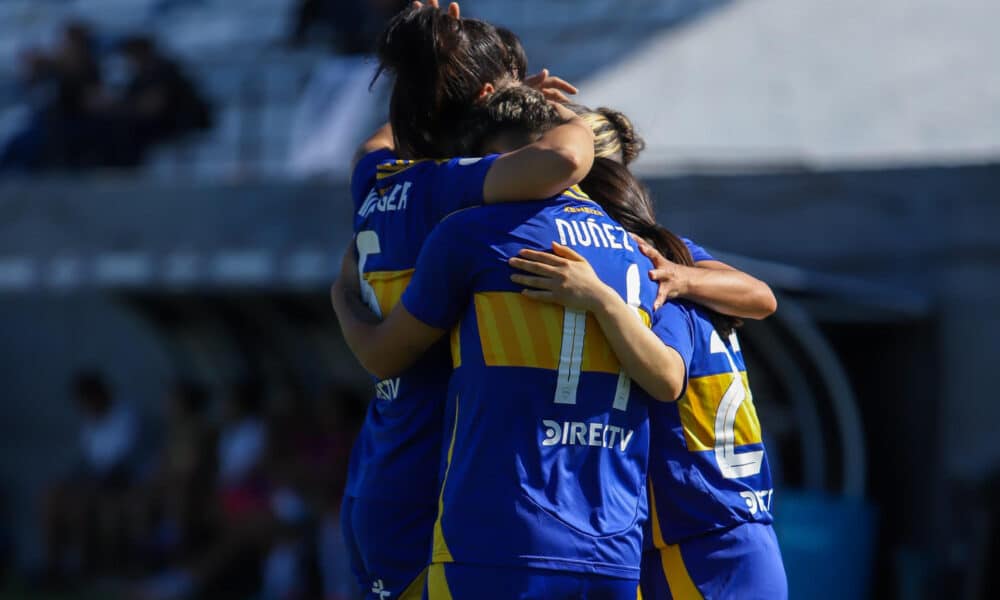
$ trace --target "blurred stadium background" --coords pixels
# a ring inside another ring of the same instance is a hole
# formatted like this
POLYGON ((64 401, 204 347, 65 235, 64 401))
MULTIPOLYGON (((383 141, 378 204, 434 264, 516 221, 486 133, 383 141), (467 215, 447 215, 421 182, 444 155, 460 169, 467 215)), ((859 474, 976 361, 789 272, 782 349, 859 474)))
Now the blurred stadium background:
MULTIPOLYGON (((0 0, 0 468, 0 598, 170 597, 197 578, 213 598, 348 598, 335 523, 345 456, 367 391, 366 378, 339 338, 326 291, 350 234, 346 171, 356 143, 385 117, 385 87, 367 88, 374 68, 365 52, 396 0, 0 0), (99 431, 84 429, 84 414, 103 412, 102 378, 114 403, 99 431)), ((654 191, 663 223, 773 285, 780 311, 767 321, 747 323, 742 338, 779 488, 774 510, 794 598, 987 598, 1000 560, 1000 407, 995 380, 1000 332, 1000 4, 993 0, 841 0, 466 0, 462 12, 508 26, 522 36, 533 70, 546 67, 580 85, 582 103, 615 107, 632 116, 649 145, 637 168, 654 191)))

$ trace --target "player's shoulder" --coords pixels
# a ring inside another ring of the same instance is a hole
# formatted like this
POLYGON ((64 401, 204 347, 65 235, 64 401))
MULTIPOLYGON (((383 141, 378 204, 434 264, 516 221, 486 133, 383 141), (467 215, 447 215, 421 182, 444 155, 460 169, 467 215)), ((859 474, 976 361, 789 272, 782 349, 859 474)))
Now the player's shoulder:
POLYGON ((695 334, 700 321, 698 305, 682 299, 671 299, 666 302, 656 310, 653 316, 653 321, 654 325, 658 323, 685 324, 692 334, 695 334))
POLYGON ((393 156, 376 163, 376 179, 382 187, 391 182, 413 181, 430 175, 441 161, 430 159, 404 159, 393 156))

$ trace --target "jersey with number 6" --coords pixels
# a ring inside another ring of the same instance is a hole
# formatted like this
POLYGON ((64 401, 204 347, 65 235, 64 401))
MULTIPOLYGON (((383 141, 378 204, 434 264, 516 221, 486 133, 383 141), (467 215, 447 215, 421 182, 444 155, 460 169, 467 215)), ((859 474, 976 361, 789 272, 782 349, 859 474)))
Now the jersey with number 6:
MULTIPOLYGON (((359 161, 352 176, 351 187, 354 204, 354 223, 362 291, 369 307, 385 316, 396 305, 412 276, 420 248, 438 222, 451 212, 481 203, 485 175, 496 156, 442 160, 399 160, 388 150, 367 154, 359 161)), ((443 419, 443 408, 450 372, 447 344, 443 344, 427 353, 418 364, 399 377, 376 382, 376 399, 372 402, 351 456, 346 493, 352 497, 386 499, 430 506, 436 501, 443 419)))
POLYGON ((685 302, 668 302, 653 315, 653 330, 664 343, 678 351, 687 366, 687 385, 684 395, 675 403, 660 403, 650 408, 651 444, 649 470, 651 504, 647 544, 660 548, 705 533, 749 522, 771 523, 772 484, 758 419, 749 387, 742 352, 735 332, 725 339, 718 334, 705 311, 697 305, 685 302))
POLYGON ((433 547, 433 563, 451 562, 502 567, 528 567, 637 578, 641 552, 641 524, 647 512, 648 396, 625 376, 593 315, 527 299, 509 279, 513 272, 506 261, 523 248, 550 250, 552 241, 560 241, 586 257, 599 276, 634 307, 637 318, 647 319, 657 286, 645 276, 651 265, 620 226, 575 188, 552 200, 475 208, 452 215, 441 223, 425 244, 414 277, 401 302, 413 316, 430 326, 450 330, 454 370, 446 409, 445 466, 433 547))

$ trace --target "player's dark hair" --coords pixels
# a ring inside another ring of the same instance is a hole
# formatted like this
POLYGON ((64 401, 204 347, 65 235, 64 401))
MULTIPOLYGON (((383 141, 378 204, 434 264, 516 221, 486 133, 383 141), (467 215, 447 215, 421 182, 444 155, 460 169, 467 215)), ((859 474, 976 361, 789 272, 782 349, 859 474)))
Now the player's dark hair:
POLYGON ((505 47, 509 73, 518 81, 523 81, 527 74, 527 56, 520 39, 514 32, 504 27, 497 26, 496 31, 505 47))
POLYGON ((390 119, 399 154, 409 157, 443 157, 458 154, 452 149, 459 136, 460 115, 477 100, 479 92, 487 82, 499 87, 500 82, 509 78, 512 67, 517 61, 510 58, 507 45, 492 25, 473 19, 456 19, 432 7, 406 9, 393 18, 379 36, 376 50, 380 65, 374 79, 387 70, 395 77, 390 100, 390 119))
MULTIPOLYGON (((646 240, 668 260, 686 266, 694 266, 692 255, 684 241, 656 221, 655 210, 647 189, 624 165, 611 158, 595 158, 592 169, 580 184, 581 189, 592 199, 600 204, 610 217, 617 221, 628 231, 646 240)), ((741 320, 706 309, 715 328, 722 336, 727 337, 735 327, 741 325, 741 320)))
POLYGON ((561 119, 555 108, 551 106, 540 91, 523 85, 515 85, 496 91, 484 103, 478 104, 468 110, 462 124, 463 135, 459 145, 460 153, 468 155, 481 154, 484 146, 489 139, 502 134, 513 134, 527 137, 541 134, 560 123, 561 119))

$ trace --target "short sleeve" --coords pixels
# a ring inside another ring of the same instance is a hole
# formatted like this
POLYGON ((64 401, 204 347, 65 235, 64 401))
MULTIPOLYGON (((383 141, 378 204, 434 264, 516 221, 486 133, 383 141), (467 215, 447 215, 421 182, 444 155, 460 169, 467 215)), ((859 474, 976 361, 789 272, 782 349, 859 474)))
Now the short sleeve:
POLYGON ((431 216, 434 221, 439 221, 451 213, 483 204, 483 190, 485 178, 493 163, 501 155, 495 154, 484 157, 468 158, 453 158, 436 165, 432 177, 431 216))
POLYGON ((689 250, 695 263, 703 261, 711 261, 716 260, 713 256, 702 247, 696 244, 687 238, 681 238, 689 250))
POLYGON ((449 329, 460 320, 463 312, 471 297, 472 265, 471 248, 463 245, 463 230, 457 223, 458 219, 452 218, 444 221, 435 228, 423 245, 417 261, 414 275, 403 295, 401 302, 413 316, 427 325, 440 329, 449 329))
POLYGON ((375 185, 377 173, 377 165, 383 161, 395 159, 394 153, 386 148, 365 154, 356 164, 353 170, 351 178, 351 196, 356 211, 362 205, 370 190, 375 185))
POLYGON ((695 330, 690 314, 683 306, 675 302, 667 302, 654 313, 652 321, 652 331, 664 344, 678 352, 685 364, 685 390, 687 381, 687 374, 690 370, 694 352, 694 340, 695 330))

